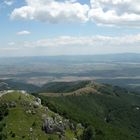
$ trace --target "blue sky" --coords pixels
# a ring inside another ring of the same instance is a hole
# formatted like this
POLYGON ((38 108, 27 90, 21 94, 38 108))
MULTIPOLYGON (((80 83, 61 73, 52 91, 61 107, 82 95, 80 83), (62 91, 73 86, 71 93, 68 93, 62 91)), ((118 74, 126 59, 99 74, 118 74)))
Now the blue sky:
POLYGON ((0 56, 18 56, 51 55, 92 54, 120 53, 124 53, 128 52, 131 53, 140 52, 140 1, 136 0, 88 0, 66 0, 28 0, 24 1, 14 0, 1 0, 0 5, 0 17, 1 21, 0 34, 0 56))

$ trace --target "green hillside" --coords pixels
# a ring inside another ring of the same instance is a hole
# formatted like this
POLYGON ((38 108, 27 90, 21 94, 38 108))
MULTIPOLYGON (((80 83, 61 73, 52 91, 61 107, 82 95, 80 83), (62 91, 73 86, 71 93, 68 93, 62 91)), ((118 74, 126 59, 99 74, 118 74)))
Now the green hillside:
POLYGON ((8 79, 9 80, 0 80, 0 91, 7 90, 26 90, 28 92, 37 92, 40 88, 37 86, 23 82, 16 81, 8 79))
POLYGON ((71 92, 86 86, 88 83, 89 85, 89 81, 79 81, 81 82, 77 81, 75 82, 56 82, 48 83, 42 86, 40 90, 40 92, 47 92, 58 93, 71 92))
POLYGON ((113 86, 106 84, 99 84, 92 81, 83 81, 79 82, 60 82, 49 83, 40 88, 41 93, 32 95, 28 94, 23 91, 0 91, 0 140, 20 140, 18 139, 32 140, 36 139, 41 140, 61 140, 59 139, 68 140, 131 140, 140 140, 140 95, 129 91, 123 88, 117 86, 113 86))
POLYGON ((73 138, 78 137, 82 134, 84 128, 82 126, 81 128, 77 127, 78 123, 74 128, 71 128, 71 125, 73 125, 73 123, 48 109, 48 108, 43 106, 39 104, 40 99, 33 96, 25 93, 16 92, 16 91, 12 93, 7 93, 0 97, 0 140, 17 140, 21 139, 28 140, 58 140, 63 138, 65 140, 73 140, 73 138), (38 102, 37 103, 37 98, 39 100, 38 102), (48 121, 47 123, 46 125, 46 121, 48 121), (47 128, 50 127, 49 129, 47 128))
MULTIPOLYGON (((86 127, 92 126, 94 128, 95 140, 139 140, 140 138, 140 96, 133 93, 130 93, 125 89, 115 86, 100 84, 95 83, 91 82, 86 85, 86 87, 84 84, 84 89, 81 94, 77 93, 77 91, 72 91, 71 94, 65 93, 46 93, 40 94, 40 98, 42 98, 44 104, 46 105, 54 111, 59 113, 64 116, 70 119, 81 123, 86 127), (88 95, 86 89, 90 88, 94 89, 94 93, 92 90, 89 90, 88 95), (56 94, 60 96, 52 96, 56 94)), ((57 84, 53 86, 55 87, 59 86, 57 84)), ((60 90, 63 91, 63 89, 60 90)), ((66 85, 65 88, 66 90, 66 85)))

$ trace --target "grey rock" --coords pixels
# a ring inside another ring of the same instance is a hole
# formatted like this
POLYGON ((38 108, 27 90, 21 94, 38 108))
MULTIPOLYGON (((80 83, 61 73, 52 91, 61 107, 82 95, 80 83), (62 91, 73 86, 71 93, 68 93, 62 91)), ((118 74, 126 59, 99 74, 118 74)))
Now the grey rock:
POLYGON ((40 106, 41 104, 41 99, 37 97, 35 100, 36 100, 36 103, 37 101, 40 106))
POLYGON ((64 132, 65 128, 63 123, 62 120, 58 120, 58 118, 54 118, 54 120, 52 117, 48 117, 44 120, 43 129, 46 133, 54 133, 61 132, 59 133, 64 134, 64 132))
POLYGON ((16 103, 17 102, 13 101, 9 103, 9 107, 13 108, 16 107, 16 103))

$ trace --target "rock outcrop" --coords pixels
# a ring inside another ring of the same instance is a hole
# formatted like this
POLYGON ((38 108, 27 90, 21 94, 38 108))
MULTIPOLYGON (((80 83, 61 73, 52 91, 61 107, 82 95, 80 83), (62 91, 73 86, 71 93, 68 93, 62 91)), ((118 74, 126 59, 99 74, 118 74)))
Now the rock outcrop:
POLYGON ((43 125, 43 130, 47 133, 52 133, 61 132, 59 133, 63 134, 65 130, 65 124, 61 118, 57 116, 53 117, 49 117, 45 118, 43 125))

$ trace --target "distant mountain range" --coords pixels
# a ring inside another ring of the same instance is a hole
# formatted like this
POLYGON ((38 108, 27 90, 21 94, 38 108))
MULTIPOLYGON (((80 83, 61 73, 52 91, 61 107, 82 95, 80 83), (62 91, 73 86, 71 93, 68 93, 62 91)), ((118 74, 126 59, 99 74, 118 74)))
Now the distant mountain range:
POLYGON ((32 62, 37 62, 35 63, 41 62, 42 62, 42 63, 47 61, 49 64, 49 62, 51 63, 55 62, 54 63, 58 62, 57 63, 69 62, 73 63, 74 62, 93 62, 97 61, 95 62, 106 61, 116 61, 133 62, 139 62, 140 60, 140 54, 138 53, 122 53, 118 54, 106 54, 90 55, 74 55, 58 56, 39 56, 23 57, 9 57, 11 58, 5 57, 1 57, 0 60, 0 64, 6 64, 10 63, 15 64, 28 64, 32 62))

